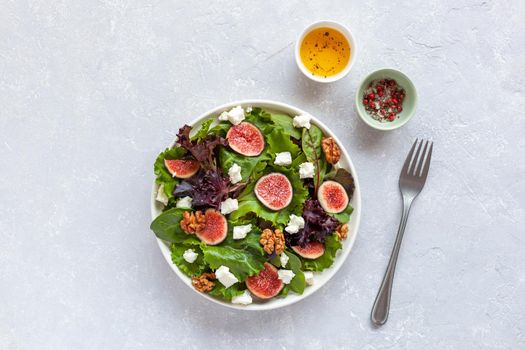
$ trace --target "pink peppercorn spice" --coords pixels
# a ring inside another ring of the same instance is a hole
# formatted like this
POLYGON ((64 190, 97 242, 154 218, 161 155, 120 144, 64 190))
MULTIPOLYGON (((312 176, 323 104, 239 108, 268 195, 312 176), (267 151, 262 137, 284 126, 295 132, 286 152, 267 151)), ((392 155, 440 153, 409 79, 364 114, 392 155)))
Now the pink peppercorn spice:
POLYGON ((406 95, 405 90, 393 79, 373 80, 363 92, 362 102, 365 109, 373 119, 382 122, 391 122, 398 118, 403 109, 402 105, 406 95))

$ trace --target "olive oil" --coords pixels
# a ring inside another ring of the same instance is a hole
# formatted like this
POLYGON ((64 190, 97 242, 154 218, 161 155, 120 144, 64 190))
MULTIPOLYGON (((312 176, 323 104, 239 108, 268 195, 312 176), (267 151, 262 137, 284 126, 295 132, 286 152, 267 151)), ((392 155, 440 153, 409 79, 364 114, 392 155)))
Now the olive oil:
POLYGON ((311 30, 304 38, 300 47, 300 54, 301 60, 304 65, 313 75, 325 77, 336 75, 342 71, 349 63, 351 52, 351 48, 348 41, 343 34, 332 28, 322 27, 311 30))

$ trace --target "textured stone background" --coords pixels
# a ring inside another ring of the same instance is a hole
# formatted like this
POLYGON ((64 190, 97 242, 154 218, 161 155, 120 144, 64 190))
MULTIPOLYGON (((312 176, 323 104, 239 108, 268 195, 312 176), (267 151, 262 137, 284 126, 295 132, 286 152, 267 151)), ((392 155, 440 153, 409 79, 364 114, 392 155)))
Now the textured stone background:
POLYGON ((330 2, 270 1, 255 5, 242 1, 201 2, 129 0, 65 1, 2 0, 0 6, 0 349, 276 348, 429 349, 525 349, 525 137, 525 1, 334 1, 330 2), (276 311, 257 313, 236 312, 207 302, 182 284, 166 264, 148 227, 150 188, 154 155, 172 140, 175 130, 184 122, 217 105, 242 98, 269 98, 294 104, 322 118, 344 142, 358 169, 364 201, 361 229, 355 247, 343 268, 321 291, 301 303, 276 311), (400 213, 400 196, 396 185, 400 166, 412 141, 421 135, 435 140, 435 152, 427 186, 413 207, 396 275, 390 321, 381 330, 369 324, 369 313, 391 249, 400 213), (419 112, 408 125, 392 133, 375 132, 358 120, 352 105, 358 81, 369 71, 382 66, 398 67, 412 77, 420 94, 419 112), (326 18, 345 22, 357 36, 361 51, 353 71, 344 80, 328 85, 316 84, 304 78, 293 63, 293 42, 306 24, 326 18))

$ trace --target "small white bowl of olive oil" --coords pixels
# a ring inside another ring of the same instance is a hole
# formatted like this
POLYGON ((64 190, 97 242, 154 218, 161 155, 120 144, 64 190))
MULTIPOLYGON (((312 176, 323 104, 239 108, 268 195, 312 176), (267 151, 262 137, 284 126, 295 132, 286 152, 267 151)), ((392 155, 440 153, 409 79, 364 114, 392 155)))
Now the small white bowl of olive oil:
POLYGON ((354 63, 356 58, 357 50, 356 42, 350 30, 344 25, 340 23, 332 21, 319 21, 308 26, 301 34, 296 44, 295 51, 295 57, 297 65, 304 75, 315 81, 325 83, 337 81, 347 75, 354 63))

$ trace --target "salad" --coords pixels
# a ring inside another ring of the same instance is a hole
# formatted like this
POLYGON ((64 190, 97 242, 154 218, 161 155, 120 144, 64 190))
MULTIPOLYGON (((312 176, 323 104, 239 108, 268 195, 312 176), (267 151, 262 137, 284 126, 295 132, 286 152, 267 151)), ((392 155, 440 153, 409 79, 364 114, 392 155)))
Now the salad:
POLYGON ((197 129, 187 125, 180 129, 174 146, 159 154, 154 164, 157 188, 156 200, 163 204, 163 211, 150 225, 156 236, 169 244, 173 263, 185 274, 191 278, 193 287, 199 291, 232 303, 245 305, 277 297, 286 297, 290 292, 302 294, 307 287, 315 283, 315 274, 331 266, 348 233, 348 225, 353 209, 349 203, 355 190, 352 174, 339 166, 341 150, 333 138, 325 136, 320 128, 313 124, 308 115, 291 116, 255 108, 238 106, 215 117, 204 120, 197 129))

